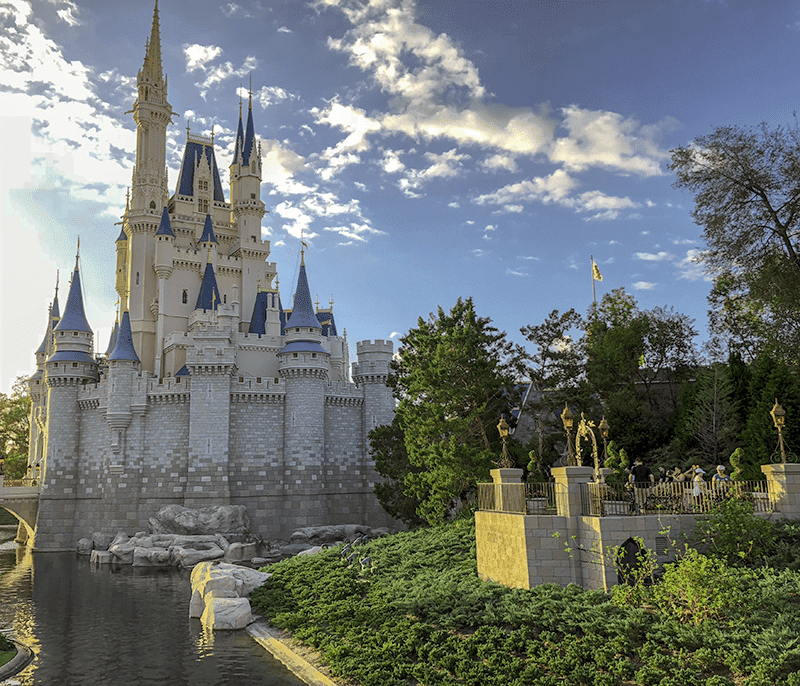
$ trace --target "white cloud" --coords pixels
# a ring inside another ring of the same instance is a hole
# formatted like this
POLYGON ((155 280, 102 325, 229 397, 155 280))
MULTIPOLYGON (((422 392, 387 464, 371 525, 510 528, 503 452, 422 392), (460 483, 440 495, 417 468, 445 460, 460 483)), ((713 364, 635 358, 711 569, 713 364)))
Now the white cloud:
POLYGON ((655 288, 656 284, 650 282, 640 281, 633 284, 632 287, 636 290, 651 290, 655 288))
POLYGON ((563 170, 557 170, 545 177, 535 177, 531 179, 508 185, 494 192, 476 197, 473 202, 480 205, 488 204, 505 205, 513 203, 538 201, 548 204, 552 202, 560 203, 565 201, 569 192, 576 184, 575 180, 570 177, 568 173, 563 170))
POLYGON ((481 257, 485 255, 486 253, 487 252, 481 249, 472 249, 474 250, 470 251, 473 256, 476 257, 481 257))
MULTIPOLYGON (((264 86, 254 93, 254 100, 259 103, 263 109, 287 99, 298 99, 297 95, 288 92, 282 88, 275 86, 264 86)), ((246 91, 241 95, 247 95, 246 91)), ((240 91, 244 91, 243 87, 240 91)))
POLYGON ((399 158, 399 151, 390 150, 386 150, 383 157, 379 163, 385 172, 390 174, 399 172, 404 170, 406 166, 399 158))
POLYGON ((431 163, 429 167, 419 170, 408 170, 405 177, 398 182, 398 187, 407 195, 411 197, 420 197, 415 191, 421 188, 423 184, 431 179, 440 178, 457 177, 462 171, 462 161, 470 159, 470 155, 458 153, 457 149, 454 148, 446 152, 439 154, 426 151, 424 157, 431 163))
POLYGON ((274 186, 274 190, 283 195, 294 195, 307 193, 313 190, 313 188, 294 179, 295 175, 306 167, 306 162, 304 158, 286 147, 277 140, 261 140, 262 146, 262 160, 263 182, 274 186))
POLYGON ((671 242, 675 245, 680 245, 693 244, 697 242, 696 240, 690 239, 675 239, 671 242))
POLYGON ((61 4, 65 5, 61 9, 57 10, 57 16, 63 21, 69 25, 72 26, 80 25, 84 23, 75 16, 79 9, 75 2, 68 0, 49 0, 53 4, 61 4))
POLYGON ((706 281, 711 281, 711 277, 706 272, 702 264, 702 259, 703 251, 696 249, 689 249, 685 256, 686 257, 675 263, 679 270, 679 278, 695 281, 701 278, 706 281))
POLYGON ((282 26, 276 30, 278 31, 276 32, 282 33, 286 33, 290 34, 294 32, 286 26, 282 26))
POLYGON ((205 65, 218 57, 223 53, 222 49, 218 46, 211 45, 205 46, 198 44, 185 45, 183 49, 186 60, 186 69, 188 73, 200 69, 205 69, 205 65))
POLYGON ((460 203, 456 201, 449 202, 447 206, 450 208, 456 209, 460 207, 460 203))
POLYGON ((507 268, 506 270, 506 274, 511 275, 523 277, 526 277, 530 275, 526 272, 521 271, 512 269, 511 268, 507 268))
POLYGON ((604 167, 615 171, 643 176, 662 175, 660 163, 668 158, 668 153, 659 148, 656 141, 663 131, 675 127, 675 122, 669 119, 656 125, 644 126, 632 118, 625 119, 618 113, 586 110, 573 105, 562 110, 564 120, 562 126, 568 130, 569 136, 556 139, 549 154, 551 161, 562 164, 569 170, 578 171, 593 167, 604 167))
POLYGON ((367 239, 364 235, 386 235, 384 232, 373 227, 366 223, 352 223, 346 226, 340 226, 326 227, 322 230, 337 233, 344 237, 351 239, 351 243, 357 241, 366 243, 367 239))
POLYGON ((533 256, 518 256, 518 259, 540 261, 541 258, 533 256))
POLYGON ((663 251, 656 253, 650 253, 638 252, 634 254, 634 258, 646 261, 653 261, 657 262, 662 261, 668 261, 674 259, 674 255, 663 251))
POLYGON ((480 162, 479 166, 490 171, 502 171, 516 172, 518 168, 517 162, 512 155, 502 154, 498 153, 480 162))

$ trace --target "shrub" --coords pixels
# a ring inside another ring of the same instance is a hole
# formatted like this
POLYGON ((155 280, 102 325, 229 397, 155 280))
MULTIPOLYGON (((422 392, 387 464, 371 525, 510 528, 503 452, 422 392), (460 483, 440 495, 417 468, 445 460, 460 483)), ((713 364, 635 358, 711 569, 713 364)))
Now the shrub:
POLYGON ((709 514, 697 518, 694 535, 695 540, 702 544, 708 554, 725 561, 729 565, 741 565, 752 566, 762 562, 768 549, 775 543, 775 526, 766 519, 754 515, 754 506, 750 501, 734 499, 725 499, 709 514))

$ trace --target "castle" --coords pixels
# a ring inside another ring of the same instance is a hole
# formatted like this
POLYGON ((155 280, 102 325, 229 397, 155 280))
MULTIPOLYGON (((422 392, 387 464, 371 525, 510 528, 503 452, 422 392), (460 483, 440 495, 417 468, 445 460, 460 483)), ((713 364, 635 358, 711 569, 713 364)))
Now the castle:
POLYGON ((174 503, 190 507, 227 504, 246 505, 254 532, 265 538, 281 538, 302 525, 358 522, 379 526, 390 523, 372 492, 377 475, 368 451, 368 431, 392 420, 394 403, 386 381, 392 353, 392 341, 357 342, 358 361, 351 368, 346 337, 339 335, 333 310, 313 307, 303 255, 291 309, 283 309, 269 243, 262 240, 261 154, 254 128, 251 95, 244 127, 241 110, 230 170, 230 200, 224 199, 213 139, 187 133, 183 159, 174 194, 169 194, 166 167, 166 131, 173 115, 162 68, 157 0, 132 114, 137 126, 136 159, 132 183, 116 247, 115 285, 122 311, 105 355, 94 355, 94 337, 85 315, 78 257, 62 315, 57 293, 50 310, 45 337, 36 354, 37 372, 28 380, 32 401, 29 471, 39 479, 40 492, 33 547, 43 550, 73 549, 77 539, 97 531, 140 531, 162 506, 174 503))

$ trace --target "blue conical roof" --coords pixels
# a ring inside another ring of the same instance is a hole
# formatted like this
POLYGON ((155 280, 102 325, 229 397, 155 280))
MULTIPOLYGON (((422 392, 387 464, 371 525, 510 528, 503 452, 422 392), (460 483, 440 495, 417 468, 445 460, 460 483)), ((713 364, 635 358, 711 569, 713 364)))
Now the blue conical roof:
POLYGON ((209 213, 208 215, 207 213, 205 221, 202 235, 199 242, 210 242, 217 243, 214 232, 211 218, 209 213))
POLYGON ((265 326, 267 303, 268 293, 264 291, 259 291, 257 294, 251 319, 249 329, 249 333, 255 333, 261 335, 265 334, 265 326))
POLYGON ((63 316, 54 331, 80 331, 91 332, 92 331, 86 319, 83 302, 81 284, 79 270, 76 266, 70 286, 70 288, 63 316))
POLYGON ((127 236, 122 228, 119 236, 116 240, 115 242, 125 242, 128 240, 127 236))
POLYGON ((212 309, 216 310, 220 303, 220 296, 214 272, 213 266, 209 261, 206 266, 202 282, 195 309, 209 310, 212 309))
POLYGON ((305 265, 301 263, 292 311, 286 326, 293 327, 305 327, 321 329, 322 328, 315 314, 308 284, 305 265))
POLYGON ((51 318, 56 319, 60 318, 60 308, 58 298, 58 291, 56 287, 56 292, 50 313, 51 318))
POLYGON ((116 345, 119 335, 119 322, 115 322, 115 324, 112 330, 107 348, 105 352, 106 355, 110 355, 113 351, 116 345))
POLYGON ((138 362, 140 361, 133 344, 129 314, 126 310, 122 315, 118 336, 113 350, 109 357, 109 361, 117 361, 124 360, 138 362))
POLYGON ((235 142, 233 163, 236 164, 239 160, 239 154, 240 148, 243 148, 244 144, 244 139, 242 119, 241 108, 241 99, 240 101, 240 106, 238 127, 237 134, 235 142))
POLYGON ((250 157, 253 150, 254 142, 255 138, 252 111, 252 97, 250 96, 248 111, 247 123, 243 149, 243 164, 250 164, 250 157))
MULTIPOLYGON (((159 227, 155 235, 161 235, 170 236, 174 238, 175 235, 171 227, 171 224, 167 207, 165 206, 163 209, 162 216, 159 227)), ((213 228, 212 231, 213 234, 213 228)))

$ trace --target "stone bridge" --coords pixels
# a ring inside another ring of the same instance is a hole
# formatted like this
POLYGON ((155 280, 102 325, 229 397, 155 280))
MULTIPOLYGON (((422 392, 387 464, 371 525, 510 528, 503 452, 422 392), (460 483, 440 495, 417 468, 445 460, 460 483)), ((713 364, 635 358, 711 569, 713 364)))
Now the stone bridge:
POLYGON ((34 534, 39 501, 39 480, 34 478, 18 479, 13 480, 0 477, 0 507, 12 513, 19 521, 21 525, 18 530, 17 541, 21 543, 34 539, 34 534))

